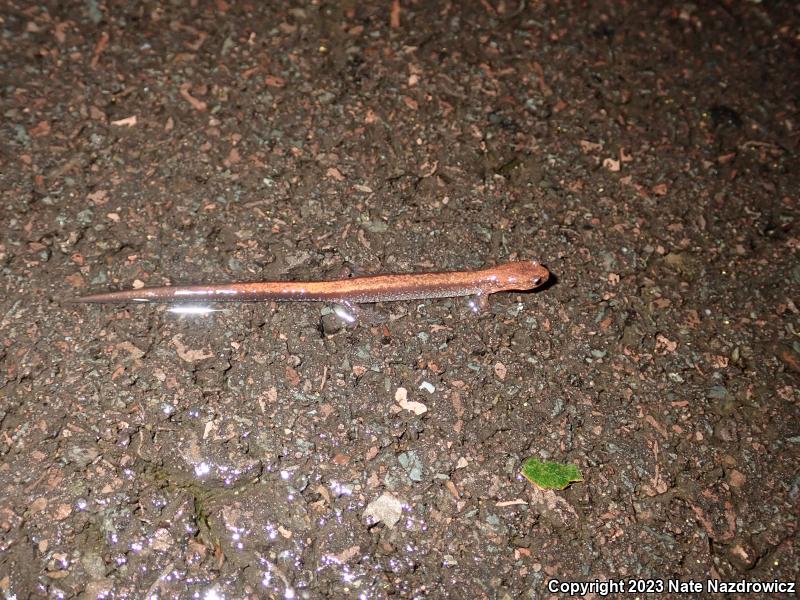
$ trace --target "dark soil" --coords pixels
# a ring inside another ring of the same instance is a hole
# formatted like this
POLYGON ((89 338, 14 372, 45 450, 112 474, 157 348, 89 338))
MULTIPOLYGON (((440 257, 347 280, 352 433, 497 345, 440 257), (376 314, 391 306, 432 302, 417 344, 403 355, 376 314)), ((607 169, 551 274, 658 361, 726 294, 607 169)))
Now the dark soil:
POLYGON ((547 581, 643 578, 794 582, 798 576, 800 316, 800 110, 800 15, 796 3, 723 0, 709 3, 527 2, 303 2, 35 2, 4 0, 0 14, 0 269, 0 588, 7 598, 536 598, 549 596, 547 581), (537 256, 557 278, 537 294, 497 294, 483 317, 470 316, 462 299, 388 303, 371 307, 386 322, 342 329, 322 304, 230 304, 206 317, 174 315, 166 306, 85 306, 66 301, 83 293, 169 283, 336 278, 345 267, 359 273, 464 269, 537 256), (536 490, 518 471, 530 456, 579 465, 585 480, 559 492, 536 490), (400 407, 402 389, 427 412, 400 407))

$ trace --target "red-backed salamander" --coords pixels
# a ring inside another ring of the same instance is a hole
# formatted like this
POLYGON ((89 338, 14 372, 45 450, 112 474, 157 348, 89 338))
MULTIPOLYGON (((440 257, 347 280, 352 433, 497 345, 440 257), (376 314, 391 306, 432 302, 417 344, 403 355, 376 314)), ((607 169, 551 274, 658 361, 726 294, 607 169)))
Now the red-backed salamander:
POLYGON ((156 287, 95 294, 78 298, 76 302, 91 303, 161 302, 227 301, 239 302, 258 301, 324 301, 348 303, 365 303, 465 296, 475 295, 482 299, 493 293, 505 291, 527 291, 541 286, 549 279, 549 271, 535 260, 518 261, 473 271, 434 272, 410 274, 386 274, 327 281, 281 281, 156 287))

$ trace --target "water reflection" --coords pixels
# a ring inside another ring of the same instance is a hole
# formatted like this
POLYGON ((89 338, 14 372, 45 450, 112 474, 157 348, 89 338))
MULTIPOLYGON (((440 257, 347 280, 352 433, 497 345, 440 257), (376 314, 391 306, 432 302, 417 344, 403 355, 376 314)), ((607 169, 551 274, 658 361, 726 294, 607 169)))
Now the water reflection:
POLYGON ((211 588, 207 590, 203 597, 203 600, 224 600, 225 597, 215 588, 211 588))
POLYGON ((209 473, 211 469, 209 464, 204 462, 195 465, 195 474, 199 477, 203 477, 209 473))
POLYGON ((335 304, 333 307, 333 312, 339 320, 348 325, 354 325, 358 319, 356 310, 353 305, 347 304, 335 304))
POLYGON ((167 311, 174 314, 196 316, 204 316, 214 312, 222 312, 224 309, 213 308, 208 306, 187 304, 177 304, 169 307, 167 311))

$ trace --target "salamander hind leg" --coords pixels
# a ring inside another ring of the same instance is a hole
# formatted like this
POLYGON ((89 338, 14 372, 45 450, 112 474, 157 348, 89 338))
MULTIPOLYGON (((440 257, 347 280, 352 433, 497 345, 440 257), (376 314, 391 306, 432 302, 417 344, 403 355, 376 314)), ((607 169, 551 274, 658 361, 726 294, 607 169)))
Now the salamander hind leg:
POLYGON ((324 309, 321 318, 321 330, 326 334, 331 334, 342 330, 356 327, 360 325, 373 326, 381 324, 387 321, 388 319, 376 311, 366 306, 350 302, 342 302, 329 305, 324 309))

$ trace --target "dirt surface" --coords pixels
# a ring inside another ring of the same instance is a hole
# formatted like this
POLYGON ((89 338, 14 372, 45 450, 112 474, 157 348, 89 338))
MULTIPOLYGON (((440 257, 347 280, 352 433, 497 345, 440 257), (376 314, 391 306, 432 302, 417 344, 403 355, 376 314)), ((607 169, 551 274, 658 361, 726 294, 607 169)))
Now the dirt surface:
POLYGON ((643 578, 794 582, 798 576, 800 309, 798 117, 800 16, 795 3, 448 2, 309 2, 269 9, 258 2, 5 2, 1 13, 2 145, 0 152, 0 588, 7 598, 536 598, 549 596, 548 581, 643 578), (285 278, 336 278, 344 268, 363 273, 475 268, 530 256, 542 259, 557 279, 537 294, 497 294, 483 317, 469 315, 462 299, 390 303, 370 307, 386 322, 343 329, 322 304, 233 304, 207 316, 174 315, 166 306, 82 306, 66 302, 75 295, 143 285, 285 278), (579 465, 585 480, 559 492, 536 490, 518 471, 530 456, 579 465))

